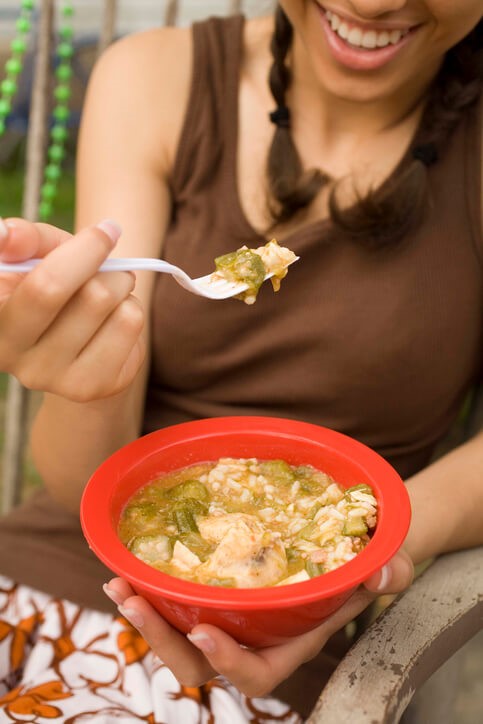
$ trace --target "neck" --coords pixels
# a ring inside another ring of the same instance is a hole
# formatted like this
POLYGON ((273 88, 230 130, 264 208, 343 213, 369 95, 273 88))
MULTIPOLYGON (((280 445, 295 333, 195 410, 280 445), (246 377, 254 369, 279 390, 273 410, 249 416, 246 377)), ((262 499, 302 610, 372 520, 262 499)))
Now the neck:
POLYGON ((426 69, 418 78, 373 98, 358 79, 353 82, 353 92, 343 94, 320 81, 302 43, 295 39, 290 61, 292 69, 293 81, 288 93, 288 104, 291 109, 296 109, 294 114, 304 126, 310 124, 329 141, 345 136, 362 138, 381 134, 407 122, 412 118, 419 120, 424 108, 429 88, 437 73, 439 68, 426 69))

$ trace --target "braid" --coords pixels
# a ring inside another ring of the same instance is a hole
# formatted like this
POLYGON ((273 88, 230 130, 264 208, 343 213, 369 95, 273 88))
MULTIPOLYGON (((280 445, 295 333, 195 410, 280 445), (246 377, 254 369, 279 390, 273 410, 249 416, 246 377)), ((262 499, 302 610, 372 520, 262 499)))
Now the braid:
POLYGON ((319 170, 304 173, 300 158, 290 133, 290 113, 286 106, 285 96, 291 81, 291 72, 285 61, 291 46, 293 37, 293 28, 282 8, 278 6, 275 16, 275 29, 271 44, 273 60, 269 75, 269 86, 277 107, 269 117, 277 125, 268 156, 267 168, 270 194, 269 201, 270 212, 275 223, 282 223, 290 218, 299 210, 309 205, 326 179, 319 170))
MULTIPOLYGON (((409 155, 398 174, 377 189, 358 199, 355 205, 347 209, 339 207, 336 197, 337 186, 332 191, 329 198, 329 209, 332 222, 332 236, 337 237, 340 233, 356 242, 375 248, 396 244, 422 220, 428 201, 428 179, 427 168, 443 155, 445 146, 467 109, 477 101, 483 89, 483 20, 462 40, 447 53, 441 68, 429 92, 427 104, 409 155)), ((308 206, 321 188, 329 179, 319 171, 304 173, 288 127, 277 127, 269 153, 268 170, 270 192, 278 207, 275 213, 271 208, 274 223, 286 221, 302 208, 308 206)), ((279 108, 285 106, 285 94, 290 82, 290 72, 284 63, 292 38, 292 30, 288 19, 278 7, 272 47, 274 61, 270 74, 270 88, 279 108)))
POLYGON ((432 143, 437 147, 442 145, 456 126, 465 110, 477 100, 481 92, 483 80, 483 20, 479 25, 461 42, 448 52, 440 72, 433 86, 416 142, 432 143))
POLYGON ((269 86, 277 106, 281 107, 285 105, 285 93, 291 81, 291 71, 285 63, 285 59, 291 46, 293 37, 293 28, 287 17, 282 9, 278 6, 275 16, 275 31, 271 41, 270 47, 273 58, 273 63, 270 70, 269 77, 269 86))
POLYGON ((477 101, 481 93, 483 84, 483 45, 482 40, 483 20, 474 30, 448 52, 439 73, 430 90, 425 110, 408 159, 397 176, 363 198, 359 198, 357 204, 349 209, 339 209, 334 190, 328 202, 333 223, 333 234, 339 229, 353 240, 373 247, 390 246, 400 241, 421 222, 428 204, 428 179, 427 168, 434 163, 443 155, 445 145, 467 109, 477 101))

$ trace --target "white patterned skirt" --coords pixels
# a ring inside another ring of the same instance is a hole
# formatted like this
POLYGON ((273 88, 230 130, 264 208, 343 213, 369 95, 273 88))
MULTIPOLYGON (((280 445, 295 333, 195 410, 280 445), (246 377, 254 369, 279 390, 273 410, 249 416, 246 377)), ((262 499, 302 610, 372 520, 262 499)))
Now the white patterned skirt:
POLYGON ((270 724, 277 722, 288 724, 301 724, 302 718, 285 704, 271 697, 253 699, 247 698, 221 677, 195 689, 181 685, 166 666, 154 655, 138 632, 123 618, 80 607, 68 601, 54 598, 0 576, 0 723, 73 724, 84 722, 99 724, 134 724, 139 721, 154 724, 270 724))

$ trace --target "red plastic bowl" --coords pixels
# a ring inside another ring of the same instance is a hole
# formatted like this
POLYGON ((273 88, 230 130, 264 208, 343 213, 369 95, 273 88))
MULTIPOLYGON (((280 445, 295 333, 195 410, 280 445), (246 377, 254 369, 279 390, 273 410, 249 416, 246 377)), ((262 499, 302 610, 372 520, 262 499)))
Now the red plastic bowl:
POLYGON ((175 627, 186 634, 200 622, 217 625, 245 645, 262 646, 275 644, 314 628, 343 604, 360 584, 383 566, 401 546, 408 531, 411 515, 408 494, 398 474, 383 458, 358 441, 323 427, 287 419, 245 416, 213 418, 175 425, 144 436, 122 448, 106 460, 95 472, 87 484, 81 503, 81 524, 90 548, 107 567, 130 583, 134 590, 145 598, 175 627), (273 459, 283 459, 293 465, 309 464, 328 474, 345 487, 367 482, 373 489, 379 505, 377 528, 368 546, 353 559, 336 570, 307 581, 286 586, 251 589, 230 589, 192 583, 160 572, 139 560, 122 544, 117 535, 117 525, 124 506, 137 490, 160 475, 198 462, 215 461, 222 457, 273 459))

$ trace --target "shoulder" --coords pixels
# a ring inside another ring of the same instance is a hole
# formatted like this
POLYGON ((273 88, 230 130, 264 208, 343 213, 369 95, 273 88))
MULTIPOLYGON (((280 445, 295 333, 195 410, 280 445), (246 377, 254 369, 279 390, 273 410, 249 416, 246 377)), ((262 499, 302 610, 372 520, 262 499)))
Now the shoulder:
POLYGON ((189 96, 192 72, 192 33, 190 28, 158 28, 127 36, 113 43, 102 55, 95 65, 90 80, 86 101, 87 108, 94 106, 104 110, 111 118, 116 117, 116 125, 120 125, 132 143, 146 144, 146 151, 152 153, 153 143, 157 140, 157 145, 163 155, 159 162, 168 167, 174 156, 189 96))
POLYGON ((254 18, 247 20, 244 25, 243 42, 244 57, 246 64, 257 63, 261 57, 265 58, 269 56, 270 52, 270 42, 274 27, 274 19, 273 15, 268 15, 254 18))
POLYGON ((155 81, 167 81, 171 79, 175 82, 188 70, 191 62, 192 33, 190 28, 171 28, 163 27, 132 34, 124 37, 110 45, 95 65, 94 76, 112 75, 122 72, 127 74, 125 80, 135 80, 145 88, 155 81))

